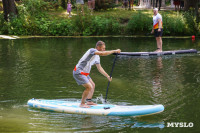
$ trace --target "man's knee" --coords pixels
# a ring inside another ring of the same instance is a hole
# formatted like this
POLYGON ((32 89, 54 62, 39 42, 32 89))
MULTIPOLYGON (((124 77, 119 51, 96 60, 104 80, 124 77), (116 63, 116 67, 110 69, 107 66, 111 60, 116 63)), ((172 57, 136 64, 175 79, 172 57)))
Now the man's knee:
POLYGON ((84 86, 86 90, 91 91, 93 87, 91 83, 86 84, 82 85, 84 86))

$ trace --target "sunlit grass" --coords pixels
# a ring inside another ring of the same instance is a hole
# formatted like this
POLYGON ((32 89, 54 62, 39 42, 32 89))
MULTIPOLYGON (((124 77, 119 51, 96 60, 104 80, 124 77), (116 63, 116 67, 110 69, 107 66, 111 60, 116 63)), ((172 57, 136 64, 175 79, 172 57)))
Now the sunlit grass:
MULTIPOLYGON (((102 10, 98 11, 94 11, 93 14, 95 16, 106 16, 104 15, 108 16, 113 17, 117 19, 121 19, 122 18, 126 19, 130 19, 131 17, 139 12, 141 12, 141 13, 149 15, 151 18, 153 15, 153 11, 151 10, 138 10, 136 9, 132 10, 128 10, 128 9, 126 10, 122 8, 112 8, 114 9, 102 10)), ((68 18, 68 14, 67 11, 61 8, 57 9, 59 10, 52 10, 48 11, 48 14, 53 17, 59 19, 68 18)), ((167 10, 163 11, 158 12, 162 15, 167 15, 169 17, 175 17, 180 14, 181 14, 181 13, 174 11, 170 10, 167 10)), ((72 10, 72 16, 77 15, 77 11, 74 7, 72 10)))

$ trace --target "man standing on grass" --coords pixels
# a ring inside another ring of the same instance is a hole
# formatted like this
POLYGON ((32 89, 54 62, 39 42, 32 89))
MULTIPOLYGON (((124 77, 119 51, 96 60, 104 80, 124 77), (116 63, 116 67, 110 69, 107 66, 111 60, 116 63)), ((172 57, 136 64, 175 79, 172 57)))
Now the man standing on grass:
POLYGON ((84 54, 75 67, 73 71, 73 76, 76 81, 78 85, 82 85, 85 89, 82 95, 82 99, 81 102, 80 107, 85 108, 90 108, 89 104, 90 105, 97 105, 91 101, 95 88, 95 84, 89 75, 90 74, 91 66, 95 64, 99 72, 102 74, 110 81, 112 80, 112 77, 109 76, 100 65, 100 57, 98 56, 106 56, 115 53, 119 53, 122 51, 119 49, 115 50, 105 51, 105 49, 106 47, 104 42, 102 41, 98 41, 95 48, 91 48, 84 54))
POLYGON ((157 50, 154 52, 162 52, 162 39, 163 29, 162 16, 158 13, 158 9, 156 8, 155 7, 153 11, 154 13, 153 20, 153 24, 152 33, 151 31, 152 35, 154 32, 154 36, 156 37, 157 46, 157 50))

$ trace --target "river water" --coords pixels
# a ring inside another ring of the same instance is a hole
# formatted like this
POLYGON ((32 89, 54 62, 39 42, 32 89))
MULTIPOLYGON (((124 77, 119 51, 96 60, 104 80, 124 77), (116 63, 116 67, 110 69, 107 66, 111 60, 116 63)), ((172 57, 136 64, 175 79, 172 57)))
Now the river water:
MULTIPOLYGON (((78 86, 73 78, 72 73, 73 68, 81 57, 89 48, 94 47, 97 41, 100 40, 105 41, 107 50, 120 48, 124 52, 154 51, 156 48, 154 38, 113 37, 103 37, 95 38, 90 37, 86 38, 40 38, 8 40, 4 39, 0 39, 0 132, 107 132, 119 133, 131 132, 154 132, 175 133, 190 132, 194 133, 200 131, 199 116, 200 118, 200 90, 200 54, 190 54, 144 57, 138 57, 118 56, 113 73, 113 80, 110 85, 108 95, 108 102, 113 104, 124 105, 136 105, 159 104, 163 104, 165 108, 164 112, 150 116, 136 117, 131 117, 97 116, 59 113, 37 110, 30 108, 26 105, 28 100, 32 98, 49 99, 80 100, 83 90, 83 86, 78 86), (167 127, 174 122, 183 123, 188 127, 167 127)), ((163 38, 163 50, 195 49, 200 50, 200 39, 194 42, 190 39, 178 38, 163 38)), ((96 84, 96 88, 93 99, 100 103, 105 96, 108 81, 105 77, 101 75, 94 66, 91 72, 91 77, 96 84)), ((101 57, 101 64, 107 73, 110 73, 115 55, 109 56, 101 57)))

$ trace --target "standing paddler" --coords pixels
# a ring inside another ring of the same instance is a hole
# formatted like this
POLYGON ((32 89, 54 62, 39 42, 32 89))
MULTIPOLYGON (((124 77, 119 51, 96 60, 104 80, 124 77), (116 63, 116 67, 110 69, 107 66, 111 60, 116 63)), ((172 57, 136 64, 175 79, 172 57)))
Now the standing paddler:
POLYGON ((154 32, 154 36, 156 37, 157 46, 157 50, 154 52, 162 52, 162 39, 163 29, 162 16, 158 13, 158 9, 156 8, 154 8, 153 11, 154 14, 153 19, 153 24, 152 33, 151 31, 152 35, 154 32))
POLYGON ((115 50, 105 51, 106 47, 105 43, 102 41, 98 41, 95 48, 91 48, 84 54, 75 67, 73 71, 73 76, 76 81, 78 85, 82 85, 85 89, 82 95, 82 99, 81 102, 80 107, 86 108, 90 108, 89 104, 90 105, 96 105, 96 104, 92 102, 92 98, 95 88, 95 84, 89 75, 92 65, 96 65, 97 68, 100 73, 103 74, 110 82, 112 79, 112 77, 111 77, 105 72, 100 63, 100 56, 106 56, 115 53, 119 53, 122 51, 119 49, 115 50))

